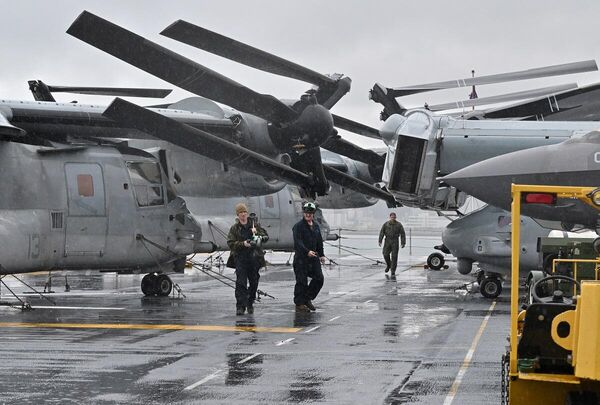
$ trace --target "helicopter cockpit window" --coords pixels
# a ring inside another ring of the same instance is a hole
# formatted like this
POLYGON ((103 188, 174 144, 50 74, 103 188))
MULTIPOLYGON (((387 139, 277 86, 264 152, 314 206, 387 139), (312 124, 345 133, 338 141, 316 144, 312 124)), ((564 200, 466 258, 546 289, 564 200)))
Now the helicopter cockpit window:
POLYGON ((136 198, 139 206, 141 207, 163 205, 165 202, 159 163, 147 162, 128 162, 127 165, 136 198))

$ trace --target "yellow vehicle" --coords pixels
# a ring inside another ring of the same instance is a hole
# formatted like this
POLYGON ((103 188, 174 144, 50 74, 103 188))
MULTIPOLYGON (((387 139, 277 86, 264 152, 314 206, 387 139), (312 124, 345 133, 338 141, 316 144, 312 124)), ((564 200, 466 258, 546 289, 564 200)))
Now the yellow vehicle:
MULTIPOLYGON (((512 220, 512 261, 510 349, 503 358, 502 401, 511 405, 530 404, 556 405, 571 404, 598 404, 600 396, 600 280, 585 280, 581 282, 565 275, 550 275, 538 281, 532 292, 535 299, 523 310, 519 311, 519 277, 520 221, 512 220), (572 283, 578 293, 569 297, 563 294, 564 288, 556 288, 546 297, 539 297, 536 285, 552 283, 559 281, 572 283)), ((570 198, 582 200, 600 210, 600 190, 587 187, 563 187, 516 185, 512 184, 512 218, 520 218, 521 204, 556 204, 557 198, 570 198)), ((593 260, 598 267, 600 260, 593 260)))

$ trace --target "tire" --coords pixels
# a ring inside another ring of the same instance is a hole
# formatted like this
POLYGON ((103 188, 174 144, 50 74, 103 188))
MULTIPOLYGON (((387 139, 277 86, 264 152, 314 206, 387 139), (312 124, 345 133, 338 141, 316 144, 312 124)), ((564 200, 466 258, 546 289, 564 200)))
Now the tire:
POLYGON ((156 290, 156 294, 160 296, 168 296, 171 292, 173 287, 173 283, 171 279, 166 275, 165 274, 161 274, 157 276, 156 290))
POLYGON ((157 288, 157 283, 158 279, 157 275, 153 273, 149 273, 144 276, 141 281, 141 289, 144 295, 147 296, 151 296, 156 294, 157 288))
POLYGON ((493 277, 486 277, 482 282, 480 286, 480 292, 483 297, 491 299, 495 299, 501 294, 502 290, 502 285, 501 281, 497 278, 493 277))
POLYGON ((445 262, 444 256, 440 253, 435 252, 431 254, 430 254, 427 259, 427 264, 430 269, 435 270, 439 270, 444 266, 445 262))

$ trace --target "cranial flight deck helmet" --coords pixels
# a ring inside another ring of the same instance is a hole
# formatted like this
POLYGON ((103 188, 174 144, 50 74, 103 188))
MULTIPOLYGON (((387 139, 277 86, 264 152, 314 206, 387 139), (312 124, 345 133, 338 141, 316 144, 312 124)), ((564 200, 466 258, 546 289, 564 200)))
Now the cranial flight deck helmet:
POLYGON ((305 202, 302 207, 302 211, 305 213, 315 213, 317 208, 315 204, 311 202, 305 202))

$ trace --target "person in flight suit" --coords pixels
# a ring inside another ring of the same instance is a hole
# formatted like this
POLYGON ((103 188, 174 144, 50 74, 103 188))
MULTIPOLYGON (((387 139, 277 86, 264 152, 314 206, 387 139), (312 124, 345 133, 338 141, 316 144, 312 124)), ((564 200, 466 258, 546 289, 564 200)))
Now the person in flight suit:
POLYGON ((231 251, 231 256, 235 264, 236 282, 235 290, 236 306, 236 315, 243 315, 247 309, 248 314, 254 314, 254 309, 253 304, 255 300, 257 290, 260 276, 259 269, 265 265, 264 253, 261 248, 262 243, 268 241, 268 234, 253 217, 249 219, 248 210, 245 204, 239 203, 235 208, 237 218, 234 225, 230 229, 227 238, 227 244, 231 251))
POLYGON ((390 220, 384 223, 379 234, 379 246, 381 247, 383 239, 385 236, 385 241, 383 249, 383 254, 386 264, 385 273, 391 270, 391 274, 395 275, 397 264, 399 245, 398 237, 401 237, 401 247, 404 248, 406 241, 406 237, 404 229, 401 223, 396 220, 396 215, 393 211, 389 216, 390 220))
POLYGON ((311 202, 305 202, 302 207, 303 213, 303 219, 294 225, 293 230, 294 245, 295 253, 293 261, 293 265, 296 281, 294 292, 294 301, 297 312, 308 312, 317 310, 311 302, 316 298, 324 283, 324 279, 321 265, 325 260, 323 248, 323 241, 319 225, 314 219, 314 215, 316 211, 316 205, 311 202), (311 278, 310 284, 307 278, 311 278))

